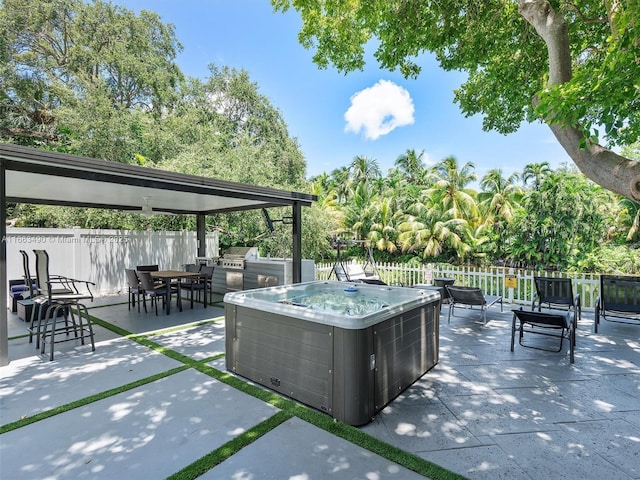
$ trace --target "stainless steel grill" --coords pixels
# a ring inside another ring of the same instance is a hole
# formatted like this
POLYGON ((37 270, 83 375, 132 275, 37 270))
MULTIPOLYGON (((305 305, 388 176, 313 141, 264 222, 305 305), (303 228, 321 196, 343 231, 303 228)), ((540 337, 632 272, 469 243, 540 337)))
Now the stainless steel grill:
POLYGON ((219 264, 222 268, 229 269, 244 270, 246 260, 256 260, 258 257, 258 251, 257 247, 230 247, 220 259, 219 264))

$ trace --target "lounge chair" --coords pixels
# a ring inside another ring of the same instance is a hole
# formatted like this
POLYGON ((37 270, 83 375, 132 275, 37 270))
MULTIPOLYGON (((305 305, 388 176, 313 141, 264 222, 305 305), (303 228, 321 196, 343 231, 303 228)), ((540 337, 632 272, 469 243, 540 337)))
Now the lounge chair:
POLYGON ((336 264, 333 269, 333 273, 335 273, 336 277, 339 281, 353 282, 357 282, 378 285, 388 285, 375 275, 368 275, 362 266, 357 264, 336 264))
POLYGON ((540 277, 534 277, 536 292, 533 299, 531 310, 536 310, 536 302, 539 313, 543 304, 552 309, 573 309, 577 316, 578 322, 581 318, 581 300, 579 294, 574 295, 572 288, 572 283, 570 279, 566 278, 540 277))
POLYGON ((484 295, 482 289, 475 287, 454 286, 448 285, 445 287, 449 293, 450 301, 448 320, 449 324, 451 316, 454 312, 454 308, 459 305, 465 305, 473 308, 473 306, 480 306, 483 318, 483 322, 486 326, 487 321, 486 316, 486 309, 497 303, 500 303, 502 313, 503 309, 503 298, 500 296, 492 296, 484 295))
POLYGON ((605 320, 622 323, 640 324, 640 276, 607 275, 600 275, 600 290, 598 298, 596 299, 595 314, 595 332, 597 333, 601 317, 605 320))
POLYGON ((574 364, 574 353, 576 341, 576 329, 575 312, 570 310, 566 313, 553 313, 531 312, 520 309, 513 311, 511 343, 511 351, 514 352, 515 334, 519 330, 519 342, 521 346, 547 351, 558 352, 562 350, 564 338, 568 338, 570 346, 570 362, 574 364), (557 349, 551 349, 531 344, 523 344, 524 332, 561 338, 557 349))

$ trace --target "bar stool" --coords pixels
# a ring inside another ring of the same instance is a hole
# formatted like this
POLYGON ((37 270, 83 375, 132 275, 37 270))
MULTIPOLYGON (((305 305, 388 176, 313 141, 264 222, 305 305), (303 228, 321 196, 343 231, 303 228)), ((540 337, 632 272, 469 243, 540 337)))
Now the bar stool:
POLYGON ((41 354, 45 353, 47 342, 50 346, 49 358, 51 362, 54 358, 54 347, 55 343, 80 340, 82 345, 85 345, 85 339, 89 338, 91 342, 92 351, 95 351, 94 333, 87 307, 83 304, 75 300, 61 301, 53 301, 46 310, 44 327, 41 334, 41 354), (56 340, 56 335, 63 332, 66 333, 66 338, 56 340), (57 326, 58 319, 62 316, 64 319, 64 326, 57 326), (83 324, 83 316, 87 324, 83 324), (59 315, 62 309, 63 315, 59 315), (78 318, 76 323, 76 313, 78 318), (71 338, 70 333, 74 333, 71 338), (74 306, 76 311, 74 314, 74 306))

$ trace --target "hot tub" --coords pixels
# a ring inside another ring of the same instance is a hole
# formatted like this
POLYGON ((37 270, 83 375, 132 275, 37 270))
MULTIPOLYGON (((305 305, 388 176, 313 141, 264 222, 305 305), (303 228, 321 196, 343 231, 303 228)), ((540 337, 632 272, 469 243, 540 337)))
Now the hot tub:
POLYGON ((230 293, 224 296, 226 366, 228 370, 329 414, 336 419, 351 425, 367 424, 376 413, 437 363, 439 351, 439 316, 440 294, 435 291, 399 287, 330 281, 316 281, 230 293))

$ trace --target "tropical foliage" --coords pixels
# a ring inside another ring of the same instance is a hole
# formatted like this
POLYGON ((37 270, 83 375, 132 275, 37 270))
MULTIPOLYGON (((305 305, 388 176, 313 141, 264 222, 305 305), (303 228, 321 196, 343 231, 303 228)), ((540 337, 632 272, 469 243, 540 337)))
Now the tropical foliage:
POLYGON ((366 182, 360 180, 363 170, 375 171, 376 160, 368 159, 369 166, 364 170, 361 157, 354 161, 349 168, 334 171, 335 176, 324 174, 313 179, 314 190, 323 198, 334 199, 331 203, 324 202, 322 208, 333 227, 333 234, 346 240, 354 240, 351 254, 365 256, 363 247, 371 246, 378 257, 387 260, 418 258, 422 261, 442 261, 454 263, 499 264, 546 269, 573 269, 590 270, 604 265, 616 271, 633 271, 640 263, 640 254, 636 251, 640 221, 640 205, 610 192, 595 184, 575 169, 565 166, 554 170, 545 162, 527 165, 522 172, 507 176, 499 169, 492 169, 478 180, 472 163, 459 164, 456 158, 448 157, 428 167, 421 162, 406 163, 408 158, 417 157, 412 149, 397 157, 395 166, 383 177, 368 176, 366 182), (600 252, 612 252, 610 261, 606 262, 600 252))

